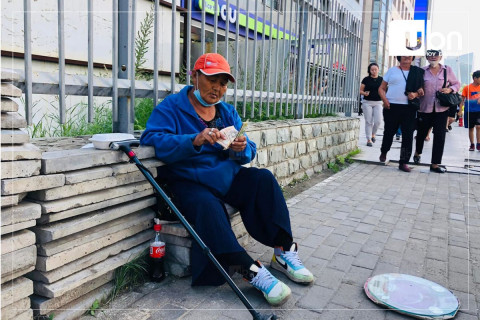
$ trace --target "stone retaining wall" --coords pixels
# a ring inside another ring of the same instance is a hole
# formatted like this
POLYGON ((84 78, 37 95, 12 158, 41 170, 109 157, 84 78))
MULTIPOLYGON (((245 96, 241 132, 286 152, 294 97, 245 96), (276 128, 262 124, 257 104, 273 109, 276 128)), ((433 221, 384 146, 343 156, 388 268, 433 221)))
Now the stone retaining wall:
MULTIPOLYGON (((27 133, 18 129, 26 126, 25 120, 15 114, 15 104, 3 97, 8 91, 10 95, 19 93, 2 83, 2 178, 1 185, 2 207, 2 313, 17 319, 32 319, 31 303, 34 315, 55 315, 55 319, 76 319, 97 300, 111 292, 114 270, 145 250, 153 236, 152 221, 155 213, 151 207, 156 203, 152 188, 135 166, 120 152, 88 148, 42 152, 29 142, 27 133)), ((322 170, 338 155, 343 155, 356 148, 359 128, 359 119, 340 117, 264 122, 250 124, 246 134, 258 145, 257 158, 249 165, 267 168, 273 172, 282 185, 322 170)), ((188 240, 174 238, 176 232, 165 228, 170 273, 180 275, 188 275, 188 240), (183 261, 178 254, 171 253, 183 252, 183 261)), ((152 169, 163 164, 154 158, 153 147, 136 148, 136 153, 146 166, 152 169)), ((233 224, 241 242, 249 241, 240 219, 234 216, 233 224)), ((67 138, 68 144, 72 146, 72 139, 67 138)), ((86 139, 80 139, 83 146, 86 139)))
POLYGON ((35 242, 35 234, 29 228, 36 225, 36 219, 40 217, 40 205, 27 201, 22 201, 27 194, 23 191, 12 189, 8 192, 4 192, 3 186, 5 181, 15 181, 21 179, 36 179, 40 177, 41 153, 39 149, 29 143, 29 134, 21 129, 27 126, 25 119, 18 114, 18 104, 11 99, 22 96, 21 90, 12 85, 11 81, 18 81, 19 77, 16 73, 1 70, 1 185, 2 189, 1 196, 1 280, 1 319, 33 319, 29 296, 33 293, 33 282, 23 276, 35 268, 37 253, 35 242))

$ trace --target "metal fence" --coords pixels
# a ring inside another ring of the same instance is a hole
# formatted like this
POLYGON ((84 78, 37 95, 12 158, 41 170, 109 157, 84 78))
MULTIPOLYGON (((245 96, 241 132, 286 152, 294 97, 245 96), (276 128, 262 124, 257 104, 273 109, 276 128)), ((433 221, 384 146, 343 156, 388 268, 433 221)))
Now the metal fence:
POLYGON ((88 95, 88 121, 93 121, 93 96, 112 96, 113 128, 115 132, 133 132, 135 98, 152 98, 155 105, 164 97, 179 90, 190 83, 190 75, 184 70, 190 70, 197 57, 204 52, 218 52, 223 54, 229 62, 237 82, 229 87, 225 99, 236 106, 240 114, 247 118, 258 117, 262 118, 287 117, 301 118, 312 115, 343 112, 348 116, 358 104, 358 94, 360 78, 361 21, 336 0, 288 0, 283 1, 251 0, 206 0, 201 1, 177 0, 176 6, 161 0, 153 0, 153 56, 152 81, 135 79, 135 46, 137 10, 137 2, 142 0, 112 0, 112 77, 99 79, 93 75, 94 64, 93 60, 94 36, 93 14, 95 9, 93 0, 88 0, 88 67, 87 76, 65 74, 64 0, 58 0, 58 49, 59 71, 54 75, 40 72, 32 73, 31 0, 24 0, 24 60, 25 64, 23 88, 25 95, 27 123, 32 123, 32 94, 59 94, 60 121, 65 121, 65 95, 88 95), (159 39, 160 24, 159 13, 160 5, 171 9, 171 28, 170 47, 160 46, 159 39), (170 82, 159 81, 159 58, 165 50, 170 50, 170 82), (181 55, 175 53, 175 45, 181 40, 181 55), (191 38, 194 33, 200 33, 199 39, 191 38), (177 31, 178 21, 183 28, 177 31))

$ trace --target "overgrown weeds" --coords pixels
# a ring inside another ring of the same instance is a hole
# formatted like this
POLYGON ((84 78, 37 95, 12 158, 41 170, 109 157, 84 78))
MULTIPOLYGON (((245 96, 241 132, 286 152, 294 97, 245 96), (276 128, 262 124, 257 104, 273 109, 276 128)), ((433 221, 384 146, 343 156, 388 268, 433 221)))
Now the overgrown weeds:
POLYGON ((337 156, 335 160, 336 161, 332 161, 327 164, 328 168, 335 173, 336 173, 344 169, 354 162, 353 157, 361 151, 359 148, 356 149, 350 152, 345 156, 337 156))
POLYGON ((131 289, 140 285, 144 283, 148 280, 148 260, 149 256, 148 254, 148 250, 144 250, 141 252, 131 260, 125 264, 115 270, 114 281, 114 287, 107 301, 111 301, 117 297, 121 293, 131 289))

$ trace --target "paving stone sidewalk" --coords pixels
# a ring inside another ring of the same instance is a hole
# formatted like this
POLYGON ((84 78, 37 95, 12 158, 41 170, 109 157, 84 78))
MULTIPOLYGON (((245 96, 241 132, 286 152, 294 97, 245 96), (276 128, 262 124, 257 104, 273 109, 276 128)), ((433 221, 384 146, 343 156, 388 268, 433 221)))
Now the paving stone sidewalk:
MULTIPOLYGON (((452 290, 461 302, 461 309, 455 318, 465 320, 478 319, 480 300, 480 176, 454 173, 438 174, 422 170, 414 170, 410 173, 400 172, 393 163, 388 166, 355 163, 343 171, 288 200, 295 240, 299 242, 299 253, 305 264, 316 276, 315 284, 308 286, 294 284, 281 273, 271 271, 291 287, 292 295, 288 302, 278 308, 271 308, 259 293, 239 277, 233 278, 254 306, 263 312, 273 312, 281 319, 412 319, 373 304, 363 292, 363 285, 367 278, 377 274, 395 272, 410 274, 434 281, 452 290)), ((169 277, 160 284, 149 283, 116 299, 109 307, 98 313, 97 319, 252 319, 228 285, 217 287, 190 287, 190 277, 181 279, 169 277)), ((251 243, 247 249, 250 254, 268 264, 273 250, 258 243, 251 243)), ((81 320, 94 319, 84 316, 81 320)))

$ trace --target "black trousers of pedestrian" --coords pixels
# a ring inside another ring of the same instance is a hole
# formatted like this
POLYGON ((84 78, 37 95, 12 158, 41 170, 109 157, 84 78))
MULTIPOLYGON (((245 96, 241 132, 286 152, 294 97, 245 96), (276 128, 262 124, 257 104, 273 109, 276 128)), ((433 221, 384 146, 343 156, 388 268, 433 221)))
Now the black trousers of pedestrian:
POLYGON ((390 109, 384 108, 383 112, 384 120, 384 135, 381 148, 381 153, 386 153, 390 150, 393 140, 393 138, 400 125, 402 132, 402 138, 399 165, 408 163, 412 153, 413 133, 415 125, 416 113, 416 107, 402 104, 390 104, 390 109))
POLYGON ((425 139, 427 135, 430 128, 433 127, 433 135, 434 133, 433 142, 431 162, 433 164, 441 164, 444 148, 446 132, 446 124, 448 116, 448 110, 444 112, 418 113, 417 120, 418 130, 417 128, 416 150, 415 150, 418 155, 422 154, 425 139))

